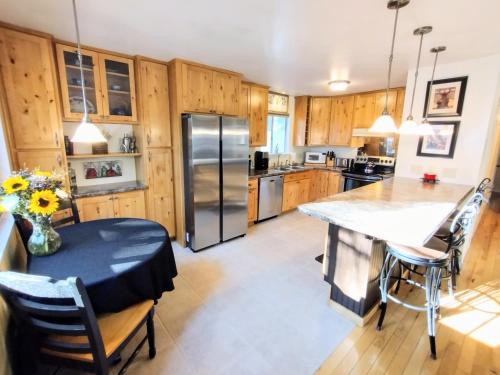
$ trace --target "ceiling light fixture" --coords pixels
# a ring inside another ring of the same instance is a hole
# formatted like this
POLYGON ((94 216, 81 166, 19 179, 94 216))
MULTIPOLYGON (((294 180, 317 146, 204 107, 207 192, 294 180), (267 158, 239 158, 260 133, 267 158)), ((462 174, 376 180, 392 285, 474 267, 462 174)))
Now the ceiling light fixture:
POLYGON ((422 129, 414 120, 412 113, 413 109, 416 87, 418 76, 421 53, 423 40, 423 36, 431 32, 433 28, 430 26, 424 26, 414 30, 414 35, 419 35, 420 39, 415 75, 414 84, 413 88, 409 114, 405 121, 401 125, 399 132, 400 134, 423 135, 427 134, 421 134, 422 129))
POLYGON ((331 90, 334 91, 345 91, 350 83, 350 81, 348 80, 333 80, 335 81, 330 81, 328 84, 331 90))
POLYGON ((81 87, 82 91, 83 111, 82 120, 71 140, 72 142, 79 143, 97 143, 108 142, 96 125, 92 124, 89 120, 85 87, 85 83, 81 50, 79 29, 76 5, 76 0, 72 0, 73 7, 73 11, 77 41, 77 52, 80 74, 81 87))
POLYGON ((392 37, 391 50, 389 58, 389 62, 387 78, 387 85, 386 89, 385 98, 384 108, 381 115, 377 118, 373 125, 369 129, 369 131, 375 133, 393 133, 397 131, 396 125, 393 119, 388 112, 388 98, 390 86, 390 82, 394 49, 399 9, 409 4, 410 0, 390 0, 387 5, 387 9, 394 9, 396 10, 392 37))
MULTIPOLYGON (((429 103, 424 107, 427 109, 424 115, 424 119, 422 123, 419 127, 419 134, 424 135, 431 135, 435 133, 427 118, 427 114, 429 103)), ((439 53, 446 50, 446 46, 439 46, 431 49, 430 52, 435 54, 434 64, 430 84, 430 91, 432 91, 432 87, 434 80, 436 67, 439 53)), ((429 94, 429 101, 430 103, 431 97, 429 94)))

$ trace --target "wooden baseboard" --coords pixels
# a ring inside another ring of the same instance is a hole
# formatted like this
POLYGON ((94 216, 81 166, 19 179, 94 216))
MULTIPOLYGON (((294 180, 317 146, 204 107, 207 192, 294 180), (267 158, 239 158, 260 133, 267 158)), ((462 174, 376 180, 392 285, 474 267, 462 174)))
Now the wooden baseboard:
POLYGON ((330 299, 328 304, 337 312, 348 319, 354 322, 357 326, 362 327, 368 323, 378 310, 378 304, 375 305, 366 315, 362 317, 358 315, 352 311, 330 299))

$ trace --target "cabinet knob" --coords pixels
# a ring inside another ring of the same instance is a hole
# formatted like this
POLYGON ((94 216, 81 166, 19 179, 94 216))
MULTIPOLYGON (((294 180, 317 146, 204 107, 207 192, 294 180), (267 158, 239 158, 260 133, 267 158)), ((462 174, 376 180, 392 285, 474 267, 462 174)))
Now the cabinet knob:
POLYGON ((59 147, 59 137, 57 132, 55 132, 55 142, 57 147, 59 147))
POLYGON ((147 144, 149 145, 151 142, 151 137, 149 133, 148 132, 146 139, 147 137, 147 144))
POLYGON ((58 155, 57 158, 57 162, 60 168, 61 166, 62 168, 62 159, 61 155, 58 155))

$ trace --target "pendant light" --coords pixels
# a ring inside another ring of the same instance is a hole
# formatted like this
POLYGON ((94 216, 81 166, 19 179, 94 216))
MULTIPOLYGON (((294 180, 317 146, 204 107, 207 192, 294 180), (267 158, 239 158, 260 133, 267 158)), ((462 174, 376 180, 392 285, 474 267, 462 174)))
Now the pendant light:
POLYGON ((420 130, 420 134, 434 134, 434 131, 427 118, 427 114, 428 110, 430 104, 432 87, 434 80, 436 67, 439 53, 446 50, 446 46, 439 46, 431 49, 430 52, 435 54, 435 56, 432 74, 429 89, 429 99, 428 97, 429 102, 425 104, 426 111, 424 115, 424 119, 421 125, 419 126, 420 130))
POLYGON ((79 143, 99 143, 108 142, 96 125, 92 124, 89 120, 87 103, 86 100, 85 83, 81 50, 79 29, 76 5, 76 0, 72 0, 73 7, 73 11, 77 41, 77 53, 80 73, 83 107, 83 113, 82 120, 71 140, 72 142, 79 143))
POLYGON ((420 39, 415 75, 414 84, 413 88, 411 101, 409 114, 405 121, 401 125, 398 133, 402 134, 428 135, 422 133, 423 129, 415 122, 412 114, 414 101, 419 69, 420 60, 423 40, 423 36, 431 32, 433 28, 430 26, 424 26, 414 30, 414 35, 419 35, 420 39))
POLYGON ((396 125, 393 119, 388 112, 388 98, 390 86, 390 82, 392 66, 394 46, 396 34, 399 9, 409 4, 410 0, 390 0, 387 5, 388 9, 396 9, 395 18, 392 39, 391 50, 389 58, 389 63, 387 79, 387 84, 385 96, 385 101, 384 108, 382 113, 370 128, 369 131, 376 133, 393 133, 397 131, 396 125))

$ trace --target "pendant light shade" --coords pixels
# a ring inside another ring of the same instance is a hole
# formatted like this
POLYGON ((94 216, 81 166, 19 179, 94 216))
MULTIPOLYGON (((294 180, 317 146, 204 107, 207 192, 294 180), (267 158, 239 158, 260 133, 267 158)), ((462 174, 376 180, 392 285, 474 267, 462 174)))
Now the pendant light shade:
POLYGON ((433 135, 434 133, 434 131, 427 119, 424 119, 420 125, 418 125, 417 132, 417 134, 422 136, 429 135, 433 135))
POLYGON ((413 135, 418 134, 418 127, 419 127, 415 120, 414 121, 413 117, 408 116, 406 120, 402 123, 398 131, 401 134, 408 134, 413 135))
POLYGON ((390 55, 389 58, 389 62, 387 78, 387 84, 385 96, 385 100, 384 109, 380 117, 379 116, 373 125, 369 128, 369 132, 378 133, 393 133, 397 132, 397 128, 393 118, 389 115, 388 110, 388 100, 392 67, 393 56, 397 27, 397 23, 398 19, 399 9, 409 4, 409 0, 390 0, 387 4, 388 9, 396 9, 393 31, 390 55))
POLYGON ((88 111, 85 87, 85 82, 81 49, 80 42, 80 38, 78 20, 76 5, 76 0, 72 0, 75 26, 77 41, 77 52, 80 74, 81 88, 82 92, 83 112, 82 122, 81 122, 71 140, 73 143, 98 143, 107 142, 107 140, 97 126, 91 123, 88 118, 88 111))

